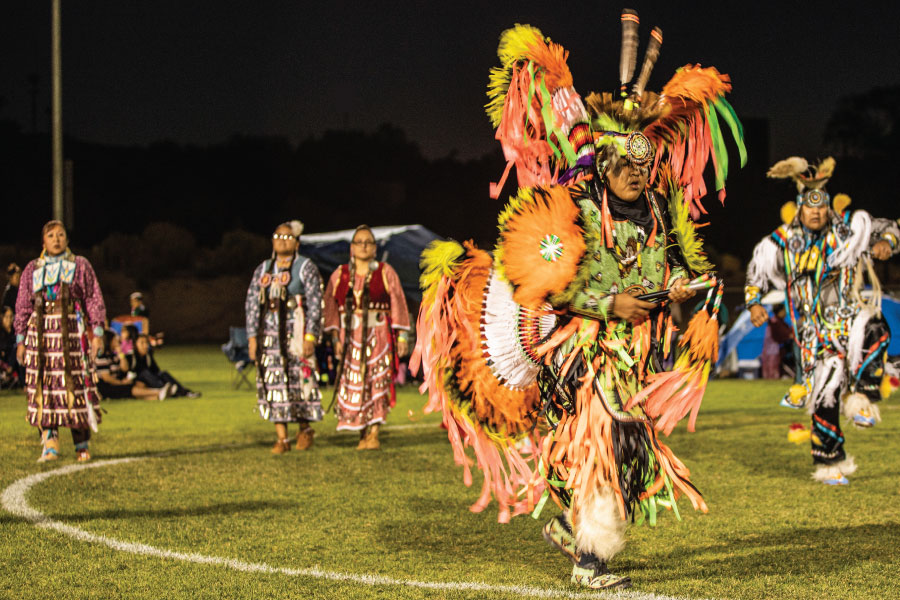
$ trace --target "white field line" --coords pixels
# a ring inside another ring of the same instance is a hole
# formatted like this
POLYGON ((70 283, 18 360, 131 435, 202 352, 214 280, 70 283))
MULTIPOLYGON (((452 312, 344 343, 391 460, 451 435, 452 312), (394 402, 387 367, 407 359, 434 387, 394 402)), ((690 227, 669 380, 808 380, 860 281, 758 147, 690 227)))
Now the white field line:
POLYGON ((38 527, 53 530, 78 540, 107 546, 113 550, 146 556, 200 564, 217 565, 243 572, 254 573, 280 574, 295 577, 313 578, 371 586, 394 586, 447 591, 504 593, 536 598, 564 598, 577 599, 586 598, 642 600, 685 600, 678 598, 627 590, 615 592, 578 592, 557 588, 545 588, 523 585, 497 585, 480 582, 436 582, 393 578, 379 575, 344 573, 323 570, 317 567, 301 569, 277 567, 262 563, 251 563, 236 559, 173 551, 144 544, 123 541, 89 532, 52 519, 28 505, 26 496, 32 487, 52 477, 66 475, 88 469, 139 461, 167 455, 163 453, 152 457, 131 457, 72 464, 19 479, 4 489, 0 501, 5 510, 32 523, 38 527))

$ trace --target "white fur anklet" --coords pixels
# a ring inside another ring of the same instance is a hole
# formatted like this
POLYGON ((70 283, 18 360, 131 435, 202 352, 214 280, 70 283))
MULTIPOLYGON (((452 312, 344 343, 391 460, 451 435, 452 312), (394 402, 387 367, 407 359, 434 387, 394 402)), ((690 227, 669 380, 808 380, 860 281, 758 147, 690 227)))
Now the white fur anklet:
POLYGON ((582 503, 580 512, 577 514, 574 529, 577 550, 582 553, 591 553, 604 562, 608 561, 624 548, 626 523, 621 517, 615 495, 611 488, 604 486, 582 503))

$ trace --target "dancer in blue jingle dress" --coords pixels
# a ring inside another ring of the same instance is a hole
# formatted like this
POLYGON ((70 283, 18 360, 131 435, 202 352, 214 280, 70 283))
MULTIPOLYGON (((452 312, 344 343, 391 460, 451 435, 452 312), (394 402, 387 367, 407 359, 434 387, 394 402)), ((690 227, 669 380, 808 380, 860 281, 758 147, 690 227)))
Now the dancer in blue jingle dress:
POLYGON ((271 453, 280 454, 290 450, 287 423, 300 423, 295 448, 303 451, 312 445, 314 432, 308 423, 322 420, 323 415, 315 357, 315 348, 321 333, 322 280, 318 270, 311 260, 298 254, 299 238, 304 226, 298 220, 278 225, 273 235, 273 255, 255 269, 246 297, 245 308, 250 357, 257 362, 257 390, 260 415, 275 424, 277 437, 271 453))

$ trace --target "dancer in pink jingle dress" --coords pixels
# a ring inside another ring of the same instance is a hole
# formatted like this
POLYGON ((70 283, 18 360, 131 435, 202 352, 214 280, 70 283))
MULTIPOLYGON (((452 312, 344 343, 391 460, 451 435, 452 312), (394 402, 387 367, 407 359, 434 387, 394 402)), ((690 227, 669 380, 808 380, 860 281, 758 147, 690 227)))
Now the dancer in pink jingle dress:
POLYGON ((398 275, 390 265, 375 260, 377 245, 371 229, 362 224, 356 229, 351 242, 351 260, 334 271, 326 287, 324 301, 324 315, 325 331, 333 334, 335 354, 341 361, 335 390, 339 430, 356 430, 360 432, 359 450, 380 448, 378 433, 395 401, 394 378, 397 372, 398 358, 408 354, 409 313, 398 275))
POLYGON ((26 366, 25 387, 28 404, 27 421, 40 429, 43 448, 39 461, 56 460, 59 454, 58 428, 62 427, 71 429, 77 461, 89 460, 88 444, 92 430, 96 431, 101 418, 92 357, 102 346, 103 327, 106 317, 103 297, 93 269, 88 260, 71 252, 63 223, 55 220, 47 223, 42 230, 43 248, 40 257, 28 263, 23 272, 17 296, 15 322, 18 362, 26 366), (89 344, 88 332, 93 332, 94 337, 89 344))

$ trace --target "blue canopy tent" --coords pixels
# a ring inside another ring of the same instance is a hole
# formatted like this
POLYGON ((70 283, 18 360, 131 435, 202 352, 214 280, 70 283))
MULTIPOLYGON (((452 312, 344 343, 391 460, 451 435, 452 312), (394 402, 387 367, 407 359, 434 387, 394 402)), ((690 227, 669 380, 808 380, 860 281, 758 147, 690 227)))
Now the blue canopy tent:
MULTIPOLYGON (((421 300, 421 292, 419 288, 419 261, 421 253, 431 241, 442 238, 421 225, 414 225, 372 227, 377 246, 376 258, 389 263, 397 272, 400 279, 406 296, 411 305, 409 309, 414 311, 421 300)), ((305 234, 301 237, 300 254, 309 257, 317 266, 326 282, 333 271, 341 264, 347 263, 349 259, 350 245, 354 229, 314 234, 305 234)))
MULTIPOLYGON (((736 356, 736 367, 740 370, 759 368, 767 324, 755 328, 750 321, 749 310, 743 310, 737 318, 729 331, 720 341, 720 348, 717 369, 721 368, 730 359, 734 365, 735 357, 729 357, 733 351, 736 356)), ((887 353, 891 356, 900 354, 900 300, 884 293, 882 299, 882 312, 892 332, 892 337, 887 353)), ((761 302, 771 313, 773 306, 783 303, 785 297, 782 291, 768 292, 761 302)), ((786 322, 790 324, 790 313, 784 317, 786 322)), ((865 296, 871 291, 865 290, 861 293, 865 296)))

